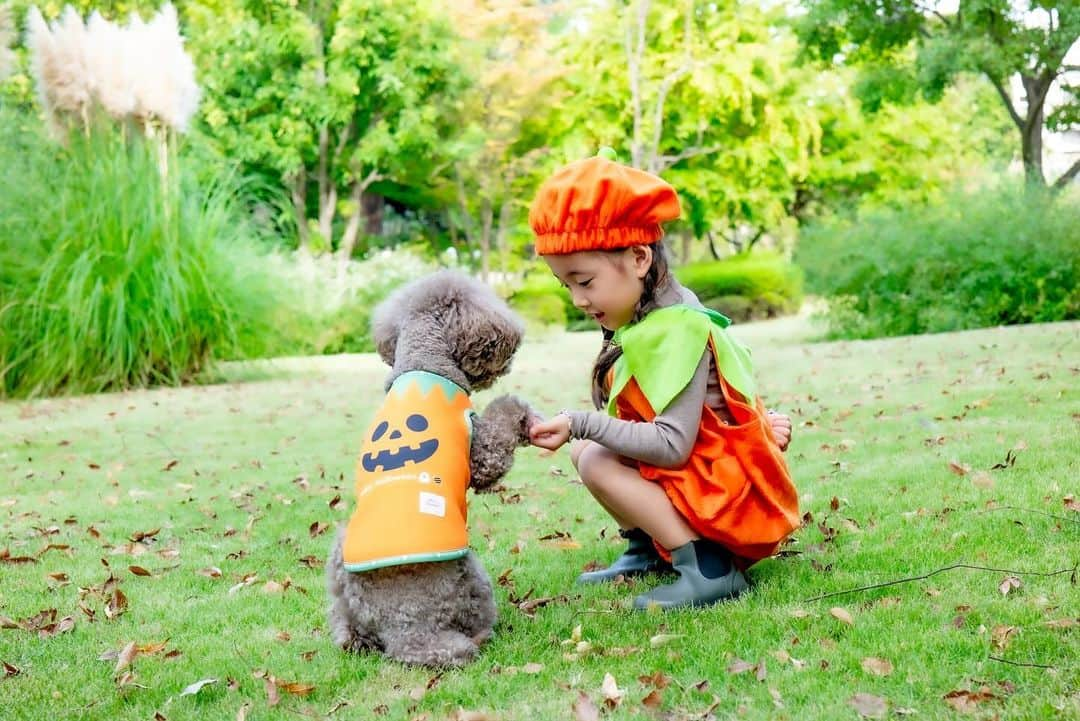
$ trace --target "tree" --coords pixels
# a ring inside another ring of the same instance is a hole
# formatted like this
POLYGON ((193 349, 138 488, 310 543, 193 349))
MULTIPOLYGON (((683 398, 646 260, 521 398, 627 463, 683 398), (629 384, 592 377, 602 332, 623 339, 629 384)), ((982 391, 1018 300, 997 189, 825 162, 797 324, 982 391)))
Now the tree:
MULTIPOLYGON (((668 178, 682 194, 693 236, 703 238, 715 231, 736 240, 777 230, 786 216, 784 208, 794 192, 794 182, 805 175, 818 131, 814 116, 795 104, 800 79, 789 70, 796 50, 793 38, 778 25, 778 15, 755 4, 638 0, 601 3, 576 24, 585 29, 569 35, 571 64, 581 69, 568 79, 575 120, 565 144, 583 154, 608 144, 629 155, 630 164, 668 178)), ((681 256, 690 255, 686 243, 681 256)))
POLYGON ((304 4, 289 0, 207 0, 188 9, 205 77, 205 124, 223 154, 241 161, 247 170, 262 173, 288 191, 301 247, 334 248, 343 261, 353 256, 365 217, 365 200, 382 185, 431 183, 442 152, 441 141, 455 121, 454 105, 469 80, 451 52, 455 38, 447 19, 431 3, 382 0, 312 0, 304 4))
POLYGON ((488 279, 493 251, 498 255, 500 268, 505 272, 510 230, 527 204, 523 199, 532 189, 534 177, 548 155, 553 108, 561 98, 556 82, 564 71, 556 52, 556 36, 549 28, 556 19, 557 8, 540 0, 463 0, 451 4, 455 25, 461 35, 462 62, 474 71, 477 80, 464 97, 461 128, 452 141, 453 167, 448 179, 457 206, 451 214, 454 226, 461 229, 469 246, 480 251, 481 278, 488 279))
MULTIPOLYGON (((798 29, 804 47, 825 62, 857 65, 863 70, 860 96, 870 112, 887 102, 909 102, 920 90, 923 97, 935 101, 964 74, 975 73, 985 78, 995 90, 1019 135, 1022 159, 1028 183, 1038 187, 1048 186, 1043 170, 1043 129, 1062 130, 1080 128, 1080 87, 1069 80, 1069 73, 1080 72, 1080 66, 1066 65, 1066 55, 1080 37, 1080 4, 1074 0, 1030 0, 1022 5, 1008 0, 959 0, 953 13, 943 9, 942 3, 931 0, 803 0, 807 12, 798 29), (1048 112, 1047 97, 1055 85, 1061 88, 1066 101, 1048 112), (1023 103, 1013 98, 1010 87, 1014 77, 1022 88, 1023 103)), ((1060 191, 1080 172, 1080 158, 1050 186, 1060 191)))
POLYGON ((847 68, 816 73, 813 85, 807 84, 807 105, 813 109, 821 126, 820 142, 807 175, 796 184, 796 193, 787 211, 801 224, 837 210, 890 206, 898 209, 929 204, 953 187, 984 178, 988 164, 1007 164, 1011 156, 1007 139, 1012 127, 996 103, 1000 102, 988 86, 973 78, 949 88, 939 102, 932 104, 919 100, 903 106, 885 105, 872 115, 865 114, 851 91, 855 72, 847 68))

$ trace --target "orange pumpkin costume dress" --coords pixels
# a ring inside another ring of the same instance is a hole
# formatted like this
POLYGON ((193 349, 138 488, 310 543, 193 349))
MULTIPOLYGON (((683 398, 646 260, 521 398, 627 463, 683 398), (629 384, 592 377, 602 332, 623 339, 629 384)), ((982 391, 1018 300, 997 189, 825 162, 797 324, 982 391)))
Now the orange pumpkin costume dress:
POLYGON ((366 435, 358 460, 355 485, 356 507, 347 526, 342 555, 346 570, 357 572, 410 563, 442 561, 463 557, 468 553, 466 492, 470 478, 469 454, 473 412, 470 399, 463 389, 439 375, 421 371, 406 372, 394 380, 366 435))
MULTIPOLYGON (((744 567, 771 555, 800 522, 797 495, 784 459, 772 435, 763 405, 755 394, 749 353, 723 330, 731 321, 714 311, 677 305, 655 310, 639 323, 618 329, 612 340, 624 349, 614 368, 610 393, 609 413, 623 420, 649 422, 681 392, 692 377, 706 345, 712 350, 721 388, 735 423, 729 426, 708 406, 704 407, 698 434, 686 465, 676 469, 662 468, 638 461, 641 477, 660 484, 673 504, 695 532, 728 548, 744 567)), ((657 547, 663 556, 670 557, 665 549, 657 547)))

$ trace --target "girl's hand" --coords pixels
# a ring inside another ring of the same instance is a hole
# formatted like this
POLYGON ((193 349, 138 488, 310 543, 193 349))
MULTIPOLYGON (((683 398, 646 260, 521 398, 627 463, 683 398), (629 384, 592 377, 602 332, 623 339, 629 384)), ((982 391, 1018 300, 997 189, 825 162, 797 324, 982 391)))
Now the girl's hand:
POLYGON ((792 431, 792 424, 789 415, 769 411, 767 419, 775 440, 780 450, 785 451, 790 442, 792 431))
POLYGON ((564 414, 558 414, 548 420, 539 420, 531 425, 529 430, 530 442, 535 446, 554 451, 567 442, 570 436, 570 418, 564 414))

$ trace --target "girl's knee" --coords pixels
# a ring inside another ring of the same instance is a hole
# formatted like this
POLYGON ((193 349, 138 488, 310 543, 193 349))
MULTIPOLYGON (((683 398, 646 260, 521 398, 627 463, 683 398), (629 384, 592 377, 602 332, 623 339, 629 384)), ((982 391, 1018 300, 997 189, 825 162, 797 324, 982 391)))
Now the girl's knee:
POLYGON ((619 461, 617 455, 606 448, 595 443, 590 443, 582 448, 578 454, 576 467, 583 483, 591 491, 603 490, 615 475, 619 461))
POLYGON ((589 446, 594 445, 594 442, 587 440, 576 440, 571 443, 570 450, 570 459, 574 467, 580 472, 580 459, 583 453, 589 446))

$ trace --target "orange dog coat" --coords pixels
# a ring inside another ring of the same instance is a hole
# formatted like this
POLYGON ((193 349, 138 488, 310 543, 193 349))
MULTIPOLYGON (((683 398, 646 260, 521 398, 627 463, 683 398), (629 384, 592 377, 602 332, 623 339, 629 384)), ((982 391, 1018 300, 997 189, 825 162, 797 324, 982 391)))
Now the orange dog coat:
POLYGON ((346 529, 343 552, 345 570, 359 572, 399 564, 442 561, 462 557, 468 552, 466 492, 470 478, 469 454, 473 413, 470 399, 464 390, 441 376, 416 370, 397 377, 366 434, 357 463, 355 490, 356 506, 346 529))

